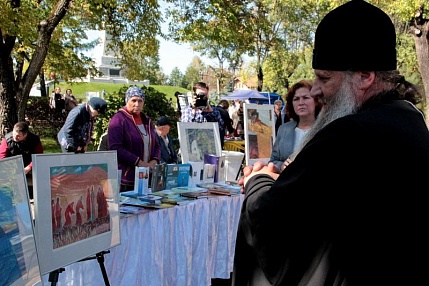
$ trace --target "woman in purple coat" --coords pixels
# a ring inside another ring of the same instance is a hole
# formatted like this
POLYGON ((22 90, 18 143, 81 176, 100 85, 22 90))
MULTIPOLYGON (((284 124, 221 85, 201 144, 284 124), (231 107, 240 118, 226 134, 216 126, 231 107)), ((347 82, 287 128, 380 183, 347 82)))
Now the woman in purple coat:
POLYGON ((142 112, 144 105, 144 100, 145 96, 143 90, 136 86, 132 86, 126 91, 125 98, 126 105, 117 112, 112 118, 109 123, 108 130, 108 138, 109 150, 117 150, 118 167, 121 172, 121 185, 120 192, 134 190, 135 167, 149 167, 151 171, 156 164, 158 164, 160 157, 160 149, 154 125, 151 119, 142 112))

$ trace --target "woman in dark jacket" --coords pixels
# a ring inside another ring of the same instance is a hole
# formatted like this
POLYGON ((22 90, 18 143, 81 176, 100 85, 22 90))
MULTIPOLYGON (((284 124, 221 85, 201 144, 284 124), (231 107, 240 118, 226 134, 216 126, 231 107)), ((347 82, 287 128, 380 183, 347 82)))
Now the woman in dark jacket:
POLYGON ((136 166, 143 167, 150 167, 151 172, 154 166, 160 161, 160 149, 154 125, 151 119, 142 112, 144 105, 144 94, 143 90, 135 86, 131 86, 127 91, 125 97, 126 105, 117 112, 112 118, 109 123, 108 130, 108 140, 109 150, 117 150, 118 167, 121 172, 121 191, 129 191, 134 189, 135 169, 136 166))

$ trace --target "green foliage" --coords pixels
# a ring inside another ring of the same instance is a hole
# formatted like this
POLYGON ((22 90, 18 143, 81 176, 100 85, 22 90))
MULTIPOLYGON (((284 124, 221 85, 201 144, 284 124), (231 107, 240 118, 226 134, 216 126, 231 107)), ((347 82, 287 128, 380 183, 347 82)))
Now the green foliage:
POLYGON ((179 87, 182 86, 183 76, 183 75, 180 70, 176 67, 171 71, 171 72, 169 80, 169 84, 173 86, 179 87))

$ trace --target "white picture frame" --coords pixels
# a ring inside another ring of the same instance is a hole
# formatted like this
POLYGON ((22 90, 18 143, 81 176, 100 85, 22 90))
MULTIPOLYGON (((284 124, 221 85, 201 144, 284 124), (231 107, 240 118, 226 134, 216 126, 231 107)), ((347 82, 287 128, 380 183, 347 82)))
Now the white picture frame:
POLYGON ((32 154, 33 170, 33 181, 35 208, 36 242, 39 253, 39 266, 43 275, 75 262, 106 250, 120 243, 119 212, 119 187, 117 157, 116 151, 99 151, 80 154, 69 153, 39 154, 32 154))
POLYGON ((246 165, 253 165, 256 161, 261 161, 268 163, 271 156, 272 149, 275 139, 274 106, 269 104, 263 105, 243 103, 244 119, 245 141, 245 153, 246 165))
POLYGON ((41 285, 42 278, 39 266, 37 249, 36 244, 27 183, 23 164, 22 155, 5 158, 0 160, 0 248, 1 252, 0 269, 0 285, 10 285, 14 286, 23 285, 41 285))
POLYGON ((219 132, 218 122, 205 122, 201 123, 191 122, 177 122, 178 133, 180 145, 180 149, 182 158, 182 163, 187 163, 190 161, 199 162, 204 161, 204 154, 212 154, 220 156, 222 151, 219 132))

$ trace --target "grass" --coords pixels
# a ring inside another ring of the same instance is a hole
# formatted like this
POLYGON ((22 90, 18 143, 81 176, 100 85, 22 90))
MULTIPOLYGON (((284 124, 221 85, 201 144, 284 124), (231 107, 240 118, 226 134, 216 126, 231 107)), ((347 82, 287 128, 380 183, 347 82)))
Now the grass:
MULTIPOLYGON (((44 153, 61 153, 62 151, 60 146, 56 138, 50 137, 46 136, 48 137, 40 137, 41 141, 44 151, 44 153)), ((88 152, 91 151, 96 151, 94 148, 94 146, 91 142, 88 146, 88 152)))
POLYGON ((51 137, 48 136, 44 137, 40 137, 44 151, 44 153, 60 153, 62 152, 59 144, 56 139, 55 139, 51 137))
MULTIPOLYGON (((126 86, 130 86, 124 84, 106 83, 94 82, 86 83, 88 82, 69 83, 65 82, 61 82, 55 86, 60 87, 63 94, 66 90, 68 88, 72 89, 74 96, 81 102, 86 101, 86 92, 102 92, 104 89, 107 94, 117 93, 121 87, 126 86)), ((172 98, 174 104, 176 100, 174 93, 177 91, 184 93, 188 92, 189 90, 179 87, 174 86, 156 85, 149 85, 153 88, 159 92, 164 93, 167 98, 172 98)))

